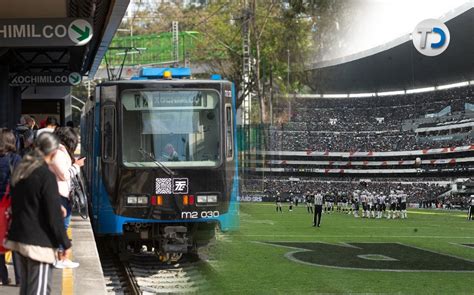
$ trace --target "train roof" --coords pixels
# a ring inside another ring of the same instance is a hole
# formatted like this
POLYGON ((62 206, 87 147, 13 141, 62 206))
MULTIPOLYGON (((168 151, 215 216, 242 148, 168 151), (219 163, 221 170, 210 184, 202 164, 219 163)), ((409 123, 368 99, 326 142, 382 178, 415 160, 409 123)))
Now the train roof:
POLYGON ((203 79, 150 79, 148 80, 126 80, 110 81, 106 81, 98 85, 99 86, 103 86, 121 84, 154 84, 158 83, 167 84, 171 83, 182 84, 200 84, 198 83, 207 84, 218 84, 224 82, 230 82, 227 80, 203 79))

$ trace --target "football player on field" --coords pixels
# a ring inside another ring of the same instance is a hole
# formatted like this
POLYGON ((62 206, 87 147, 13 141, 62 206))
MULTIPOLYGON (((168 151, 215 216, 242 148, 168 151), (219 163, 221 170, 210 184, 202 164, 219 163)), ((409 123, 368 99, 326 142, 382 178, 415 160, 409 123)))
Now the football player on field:
POLYGON ((361 194, 360 197, 360 201, 362 205, 362 211, 363 209, 362 218, 368 217, 367 198, 367 191, 364 190, 361 194))
POLYGON ((390 202, 390 211, 387 217, 387 219, 391 219, 389 218, 395 219, 395 213, 397 202, 397 196, 394 191, 391 191, 389 196, 390 202))
POLYGON ((282 213, 282 200, 279 192, 277 190, 277 194, 275 200, 276 208, 276 212, 278 212, 282 213))
POLYGON ((406 205, 407 199, 407 195, 402 191, 400 191, 398 197, 399 195, 400 203, 400 207, 401 217, 402 219, 406 219, 407 217, 407 203, 406 205))

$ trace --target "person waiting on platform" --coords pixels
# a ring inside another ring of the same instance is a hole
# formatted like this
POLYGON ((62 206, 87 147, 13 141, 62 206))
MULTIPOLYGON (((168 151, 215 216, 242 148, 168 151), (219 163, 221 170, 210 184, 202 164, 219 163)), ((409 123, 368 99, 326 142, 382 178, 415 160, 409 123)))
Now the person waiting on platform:
POLYGON ((65 246, 60 259, 66 259, 71 253, 71 245, 64 226, 59 197, 59 193, 55 175, 49 170, 48 165, 52 160, 59 147, 59 141, 54 134, 47 132, 40 135, 35 142, 35 149, 24 157, 12 174, 11 182, 12 210, 12 220, 5 247, 19 253, 19 267, 21 275, 20 294, 51 294, 52 266, 56 259, 56 249, 61 245, 65 246))
MULTIPOLYGON (((8 196, 9 184, 13 170, 21 160, 21 157, 16 152, 16 139, 12 130, 6 129, 0 129, 0 200, 8 196)), ((8 285, 10 281, 5 260, 5 253, 0 253, 0 277, 3 285, 8 285)), ((12 258, 13 262, 15 277, 15 282, 18 286, 20 282, 19 270, 17 268, 17 254, 13 252, 12 258)))
POLYGON ((40 129, 36 131, 36 137, 39 137, 39 135, 45 132, 48 132, 53 133, 58 126, 59 126, 58 121, 55 117, 50 117, 52 116, 48 117, 47 118, 45 122, 45 127, 40 129))
MULTIPOLYGON (((64 225, 67 231, 70 223, 72 207, 70 198, 69 197, 71 189, 71 178, 79 173, 81 168, 84 164, 85 158, 76 160, 74 156, 74 152, 77 147, 79 141, 78 136, 72 128, 68 127, 58 127, 54 133, 60 141, 60 145, 49 166, 50 170, 55 174, 59 190, 59 194, 58 196, 61 201, 62 209, 66 211, 66 216, 64 219, 64 225)), ((69 259, 63 260, 65 261, 59 260, 53 265, 57 268, 74 268, 79 266, 79 263, 70 261, 69 259)))

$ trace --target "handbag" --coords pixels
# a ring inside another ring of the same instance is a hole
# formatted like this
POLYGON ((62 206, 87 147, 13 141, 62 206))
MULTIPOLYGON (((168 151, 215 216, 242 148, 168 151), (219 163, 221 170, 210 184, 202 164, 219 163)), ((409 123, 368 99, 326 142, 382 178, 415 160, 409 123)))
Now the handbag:
POLYGON ((8 249, 5 249, 3 245, 5 238, 6 238, 10 223, 10 210, 11 202, 10 191, 10 187, 11 186, 7 185, 6 191, 0 202, 0 253, 4 253, 8 251, 8 249))

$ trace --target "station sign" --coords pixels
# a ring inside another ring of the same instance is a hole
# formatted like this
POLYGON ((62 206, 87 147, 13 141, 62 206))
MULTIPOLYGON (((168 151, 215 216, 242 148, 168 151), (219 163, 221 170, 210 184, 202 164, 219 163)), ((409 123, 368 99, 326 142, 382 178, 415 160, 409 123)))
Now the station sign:
POLYGON ((81 74, 76 72, 66 73, 57 73, 52 72, 48 73, 23 73, 13 74, 10 76, 9 85, 12 86, 71 86, 75 86, 80 84, 82 80, 81 74))
POLYGON ((67 18, 48 18, 44 19, 0 19, 0 47, 47 47, 70 46, 81 46, 86 44, 93 38, 93 28, 89 19, 67 18))

